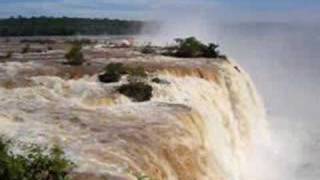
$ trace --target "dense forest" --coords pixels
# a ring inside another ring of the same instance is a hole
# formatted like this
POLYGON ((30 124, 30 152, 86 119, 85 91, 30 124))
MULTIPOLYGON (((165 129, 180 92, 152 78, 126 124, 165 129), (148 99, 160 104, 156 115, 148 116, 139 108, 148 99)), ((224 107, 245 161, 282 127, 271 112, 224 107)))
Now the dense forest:
POLYGON ((99 35, 104 34, 117 35, 138 34, 141 30, 143 25, 143 21, 136 21, 105 19, 76 18, 60 17, 62 18, 46 17, 35 17, 27 18, 19 16, 20 17, 13 17, 6 19, 0 19, 0 36, 42 36, 65 35, 75 35, 79 34, 84 35, 99 35))

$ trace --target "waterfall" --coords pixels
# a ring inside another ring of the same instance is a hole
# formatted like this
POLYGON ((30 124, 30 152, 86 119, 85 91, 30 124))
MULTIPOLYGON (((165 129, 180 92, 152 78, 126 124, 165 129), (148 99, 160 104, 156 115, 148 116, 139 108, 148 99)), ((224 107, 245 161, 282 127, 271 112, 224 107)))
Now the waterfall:
MULTIPOLYGON (((229 179, 236 180, 245 179, 243 168, 247 162, 246 156, 252 145, 253 136, 257 133, 262 133, 267 137, 267 124, 265 120, 265 114, 263 104, 254 87, 249 77, 244 71, 239 69, 239 65, 229 62, 218 64, 218 79, 212 80, 214 78, 202 79, 198 77, 190 76, 182 78, 178 78, 173 74, 169 72, 163 74, 162 78, 171 80, 172 84, 169 88, 159 88, 157 92, 157 100, 169 103, 173 102, 186 105, 193 108, 200 116, 198 120, 204 124, 201 130, 204 141, 204 145, 207 149, 209 154, 210 169, 208 169, 208 175, 211 172, 221 174, 222 179, 229 179)), ((211 174, 209 179, 214 179, 215 175, 211 174)))
MULTIPOLYGON (((153 97, 151 101, 142 103, 135 103, 114 91, 114 87, 123 83, 105 84, 98 83, 95 76, 86 76, 80 79, 67 80, 56 76, 38 76, 30 77, 30 83, 23 87, 0 88, 0 132, 22 143, 51 144, 58 144, 64 148, 68 156, 78 165, 77 172, 84 173, 103 174, 110 178, 122 177, 126 179, 133 179, 142 175, 155 179, 184 180, 188 179, 207 180, 248 180, 248 157, 254 149, 254 139, 268 134, 263 104, 251 81, 249 76, 240 66, 229 60, 222 60, 210 62, 206 60, 195 60, 191 63, 178 60, 165 66, 162 65, 173 60, 158 57, 158 61, 149 62, 144 60, 145 65, 159 66, 153 75, 170 82, 165 84, 152 83, 153 89, 153 97)), ((26 66, 8 63, 0 66, 5 76, 9 76, 10 70, 14 67, 14 76, 24 71, 26 66)), ((29 63, 28 69, 37 66, 29 63)))

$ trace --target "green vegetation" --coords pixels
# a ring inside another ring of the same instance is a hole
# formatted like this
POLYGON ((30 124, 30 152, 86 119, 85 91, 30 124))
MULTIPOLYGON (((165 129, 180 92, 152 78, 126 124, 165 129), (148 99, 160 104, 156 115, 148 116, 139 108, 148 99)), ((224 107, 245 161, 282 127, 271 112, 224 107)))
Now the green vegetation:
POLYGON ((151 99, 152 95, 152 86, 149 85, 141 81, 147 78, 147 74, 144 68, 140 66, 136 67, 130 67, 126 66, 121 63, 109 63, 105 68, 105 72, 102 74, 98 76, 99 81, 101 82, 108 83, 117 82, 120 80, 122 75, 127 74, 128 74, 128 79, 129 83, 127 84, 122 85, 116 90, 120 93, 138 102, 147 101, 151 99))
POLYGON ((26 150, 25 155, 21 155, 13 153, 10 149, 12 144, 11 141, 5 140, 2 137, 0 140, 0 179, 7 180, 67 180, 69 179, 68 175, 73 169, 75 167, 73 163, 65 158, 64 153, 59 147, 54 147, 46 153, 46 149, 43 149, 37 146, 31 146, 26 150))
POLYGON ((29 52, 30 50, 30 45, 28 44, 24 46, 21 53, 24 54, 29 52))
POLYGON ((145 67, 139 66, 138 67, 128 68, 127 71, 129 75, 129 76, 133 76, 142 78, 146 78, 147 76, 147 74, 144 68, 145 67))
POLYGON ((180 39, 180 38, 175 40, 177 44, 176 46, 168 47, 165 53, 163 54, 177 57, 188 58, 195 58, 200 57, 213 58, 226 57, 221 55, 217 49, 219 46, 210 42, 208 45, 204 44, 198 40, 194 37, 189 37, 184 39, 180 39))
POLYGON ((157 77, 156 77, 152 79, 151 82, 159 84, 169 84, 171 83, 166 80, 162 79, 161 79, 157 77))
POLYGON ((153 45, 149 44, 145 46, 141 49, 141 53, 146 54, 155 54, 156 52, 156 50, 151 46, 153 45))
POLYGON ((10 59, 12 57, 13 53, 12 51, 8 51, 6 54, 2 55, 0 55, 0 60, 6 59, 10 59))
POLYGON ((10 51, 5 54, 0 56, 1 61, 3 59, 10 59, 12 56, 13 52, 11 51, 10 51))
POLYGON ((19 41, 21 42, 19 43, 32 43, 47 44, 53 44, 57 42, 55 40, 47 39, 23 39, 19 41))
POLYGON ((99 81, 102 82, 107 83, 118 82, 123 74, 127 74, 127 71, 125 67, 122 63, 109 63, 105 68, 105 72, 102 74, 98 76, 99 81))
POLYGON ((139 180, 151 180, 151 178, 149 176, 140 174, 141 175, 136 175, 136 179, 139 180))
POLYGON ((7 52, 7 54, 5 56, 6 59, 10 59, 12 57, 13 53, 14 52, 11 51, 7 52))
POLYGON ((138 34, 141 30, 143 25, 143 21, 135 21, 103 19, 77 18, 70 18, 64 17, 60 18, 48 17, 33 17, 29 18, 18 16, 20 17, 13 17, 6 19, 0 19, 0 36, 39 36, 70 35, 75 35, 79 34, 84 35, 99 35, 106 34, 115 35, 138 34))
POLYGON ((134 82, 136 83, 131 83, 120 86, 117 90, 118 90, 118 92, 132 99, 137 102, 141 102, 150 100, 152 97, 152 90, 153 92, 152 86, 149 85, 142 82, 134 82))
POLYGON ((145 78, 147 77, 147 73, 146 73, 144 68, 140 66, 136 67, 130 67, 126 66, 121 63, 109 63, 105 68, 105 72, 102 74, 98 76, 99 81, 102 82, 107 83, 118 82, 121 78, 122 75, 126 74, 130 75, 128 77, 128 79, 141 78, 145 78))
POLYGON ((144 82, 146 80, 147 76, 147 74, 144 68, 145 67, 139 66, 135 67, 128 67, 127 70, 128 75, 127 80, 131 83, 144 82))
POLYGON ((82 65, 85 61, 83 54, 81 51, 82 50, 82 46, 79 44, 75 44, 69 51, 65 56, 65 57, 68 61, 64 64, 79 66, 77 65, 82 65))
POLYGON ((73 44, 76 45, 74 44, 87 45, 97 43, 97 41, 89 39, 84 38, 82 39, 68 40, 64 41, 69 44, 73 44))
POLYGON ((152 82, 160 84, 162 80, 160 78, 156 77, 157 78, 153 78, 152 81, 152 82))

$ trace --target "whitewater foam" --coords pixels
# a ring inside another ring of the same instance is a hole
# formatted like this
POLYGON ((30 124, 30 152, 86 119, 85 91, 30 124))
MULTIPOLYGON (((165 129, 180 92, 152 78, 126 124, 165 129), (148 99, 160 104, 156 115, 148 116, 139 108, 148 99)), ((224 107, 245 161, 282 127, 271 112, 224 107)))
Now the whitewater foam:
MULTIPOLYGON (((98 83, 95 76, 89 76, 76 80, 68 80, 52 76, 40 76, 30 77, 32 83, 27 87, 21 87, 12 89, 0 88, 0 129, 3 134, 25 143, 48 144, 60 144, 66 151, 68 156, 77 163, 79 172, 92 172, 120 176, 124 176, 129 179, 143 173, 155 179, 196 179, 247 180, 248 155, 254 148, 255 131, 262 132, 267 132, 267 124, 265 120, 264 107, 248 75, 237 65, 229 61, 207 61, 196 60, 198 68, 188 67, 181 68, 179 64, 189 64, 179 60, 169 68, 163 67, 163 62, 169 64, 173 58, 162 61, 159 57, 162 68, 154 72, 154 75, 166 80, 170 84, 152 84, 154 91, 154 96, 150 102, 140 103, 134 103, 124 96, 116 93, 115 88, 122 83, 104 84, 98 83)), ((157 64, 152 64, 153 69, 157 64)))

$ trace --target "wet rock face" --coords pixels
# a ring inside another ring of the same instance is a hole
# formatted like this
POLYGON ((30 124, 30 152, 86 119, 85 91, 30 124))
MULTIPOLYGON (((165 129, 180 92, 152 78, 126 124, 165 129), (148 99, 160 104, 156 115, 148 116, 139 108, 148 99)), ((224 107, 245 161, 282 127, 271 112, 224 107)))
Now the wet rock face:
POLYGON ((5 135, 16 139, 23 143, 52 144, 58 144, 64 148, 67 154, 78 166, 73 175, 74 179, 140 179, 149 177, 153 179, 245 179, 242 175, 241 165, 245 160, 245 154, 250 148, 253 127, 264 126, 264 111, 260 100, 248 77, 243 71, 239 72, 230 61, 219 59, 181 59, 161 56, 145 55, 140 54, 131 49, 106 49, 102 50, 92 49, 86 49, 85 56, 92 57, 89 63, 78 67, 65 66, 58 60, 47 61, 7 62, 0 64, 0 132, 5 135), (144 66, 149 77, 145 80, 152 89, 152 98, 144 102, 136 102, 116 90, 122 85, 128 83, 125 77, 114 83, 100 83, 98 78, 106 64, 112 62, 120 62, 133 67, 144 66), (111 58, 105 59, 97 55, 106 51, 111 58), (151 81, 154 77, 158 77, 160 81, 156 82, 151 81), (125 52, 125 56, 121 56, 121 52, 125 52))

